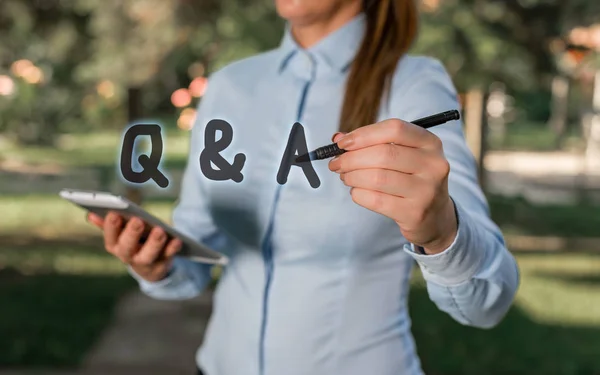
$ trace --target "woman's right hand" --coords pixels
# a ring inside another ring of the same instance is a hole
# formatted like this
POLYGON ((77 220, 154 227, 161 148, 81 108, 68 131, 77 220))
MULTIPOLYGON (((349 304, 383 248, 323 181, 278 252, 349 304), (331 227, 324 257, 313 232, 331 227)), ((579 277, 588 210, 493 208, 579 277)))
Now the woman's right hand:
POLYGON ((154 282, 165 278, 169 270, 174 256, 181 249, 181 242, 178 238, 167 241, 167 235, 161 227, 153 227, 145 242, 139 243, 145 228, 144 222, 136 217, 132 218, 124 225, 125 221, 118 213, 110 211, 104 218, 89 212, 87 218, 89 222, 103 230, 105 249, 110 253, 132 268, 134 272, 147 281, 154 282))

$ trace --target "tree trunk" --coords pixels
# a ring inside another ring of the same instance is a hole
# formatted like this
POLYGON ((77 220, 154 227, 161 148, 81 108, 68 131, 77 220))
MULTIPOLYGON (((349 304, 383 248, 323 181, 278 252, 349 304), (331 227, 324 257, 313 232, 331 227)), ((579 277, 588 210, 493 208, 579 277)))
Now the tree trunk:
POLYGON ((465 104, 465 116, 464 120, 465 128, 465 136, 469 147, 474 156, 478 166, 478 175, 480 186, 485 189, 485 176, 484 159, 487 149, 485 140, 486 136, 485 114, 484 112, 485 94, 481 88, 472 88, 466 93, 465 104))
POLYGON ((568 111, 569 80, 566 76, 558 75, 554 77, 552 84, 552 95, 551 116, 548 124, 554 135, 555 149, 560 149, 564 140, 568 111))
POLYGON ((598 70, 595 75, 593 97, 593 107, 589 122, 588 130, 586 133, 586 160, 588 171, 593 172, 600 170, 600 70, 598 70))
POLYGON ((583 132, 585 142, 583 163, 583 168, 576 181, 577 197, 579 203, 584 204, 589 201, 589 179, 600 171, 600 70, 596 70, 595 77, 593 84, 592 101, 592 106, 591 110, 583 114, 581 118, 581 125, 583 132))
MULTIPOLYGON (((141 119, 143 115, 142 100, 142 95, 141 88, 137 87, 128 87, 128 124, 132 124, 141 119)), ((137 204, 141 204, 143 199, 143 195, 141 189, 130 186, 127 186, 125 194, 126 198, 133 202, 137 204)), ((134 155, 138 153, 134 150, 134 155)))

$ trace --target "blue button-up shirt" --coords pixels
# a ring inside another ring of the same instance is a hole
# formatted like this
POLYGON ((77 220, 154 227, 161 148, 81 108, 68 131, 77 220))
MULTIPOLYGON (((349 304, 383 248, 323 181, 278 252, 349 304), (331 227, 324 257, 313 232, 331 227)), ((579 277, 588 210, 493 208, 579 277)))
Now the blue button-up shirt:
MULTIPOLYGON (((415 261, 421 267, 432 302, 462 324, 488 328, 499 322, 511 304, 518 285, 518 269, 496 225, 490 220, 486 201, 477 181, 476 164, 466 145, 460 120, 431 129, 443 142, 444 152, 450 164, 449 191, 456 205, 459 222, 458 233, 451 247, 436 255, 420 255, 402 235, 395 221, 355 204, 338 175, 329 171, 327 160, 312 162, 322 184, 313 189, 300 168, 292 167, 287 183, 279 185, 276 178, 293 123, 299 122, 303 125, 309 150, 329 143, 337 129, 348 70, 364 31, 364 14, 359 16, 305 51, 296 44, 288 29, 279 48, 229 65, 210 77, 208 89, 201 102, 192 135, 188 166, 183 178, 180 199, 174 213, 174 225, 178 230, 224 253, 230 258, 215 292, 213 313, 196 360, 207 375, 400 375, 415 375, 423 373, 411 334, 407 303, 410 273, 415 261), (210 119, 224 119, 235 129, 232 144, 220 153, 231 163, 239 152, 246 155, 242 182, 208 180, 201 172, 198 158, 204 147, 204 128, 210 119)), ((380 110, 379 119, 396 118, 412 120, 458 107, 457 92, 441 63, 428 57, 406 56, 399 63, 392 83, 390 100, 380 110)), ((136 276, 144 293, 159 299, 186 299, 202 293, 210 279, 209 266, 176 257, 169 277, 153 284, 136 276)))

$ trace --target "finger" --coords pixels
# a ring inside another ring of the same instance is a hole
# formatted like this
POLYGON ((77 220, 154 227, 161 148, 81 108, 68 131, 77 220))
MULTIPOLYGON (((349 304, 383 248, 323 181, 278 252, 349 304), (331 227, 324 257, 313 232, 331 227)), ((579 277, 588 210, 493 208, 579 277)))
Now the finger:
POLYGON ((161 256, 163 252, 167 238, 165 231, 162 228, 157 227, 153 228, 144 244, 140 249, 132 258, 132 262, 136 264, 145 265, 150 265, 156 262, 161 256))
POLYGON ((86 216, 86 220, 90 223, 99 228, 102 229, 104 225, 104 219, 98 215, 90 212, 86 216))
POLYGON ((363 169, 341 174, 340 177, 345 185, 356 188, 360 188, 379 192, 409 199, 418 195, 422 190, 427 189, 421 178, 417 176, 394 171, 385 169, 363 169))
POLYGON ((165 246, 165 250, 164 254, 167 259, 172 257, 181 250, 182 244, 181 240, 175 238, 175 239, 170 240, 166 247, 165 246))
POLYGON ((118 242, 115 248, 116 255, 126 263, 130 263, 133 256, 139 250, 140 246, 139 242, 145 228, 145 223, 140 219, 136 217, 130 219, 119 237, 118 242))
POLYGON ((336 143, 338 141, 345 135, 348 133, 342 132, 336 132, 332 137, 332 142, 336 143))
POLYGON ((329 170, 339 173, 346 173, 354 170, 363 169, 388 169, 411 174, 423 170, 433 156, 423 150, 403 146, 388 144, 380 144, 365 148, 344 153, 336 158, 332 159, 329 163, 329 170))
POLYGON ((117 243, 120 234, 122 229, 123 221, 122 217, 118 213, 110 211, 106 216, 103 225, 104 238, 105 248, 109 251, 114 253, 113 250, 117 243))
POLYGON ((386 216, 398 221, 402 219, 401 215, 406 212, 407 208, 409 205, 408 200, 391 195, 371 190, 359 188, 352 188, 350 192, 353 201, 363 207, 375 212, 386 216))
POLYGON ((441 142, 439 138, 429 131, 418 126, 398 119, 389 119, 374 124, 361 127, 353 131, 338 141, 338 147, 347 150, 355 150, 379 144, 392 143, 409 147, 420 148, 441 148, 441 142))

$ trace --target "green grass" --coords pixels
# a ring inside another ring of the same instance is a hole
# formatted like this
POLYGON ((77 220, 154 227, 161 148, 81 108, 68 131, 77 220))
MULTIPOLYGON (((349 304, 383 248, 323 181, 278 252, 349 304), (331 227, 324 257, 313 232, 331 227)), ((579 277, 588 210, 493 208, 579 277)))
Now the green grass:
MULTIPOLYGON (((594 374, 600 371, 600 290, 600 256, 580 254, 518 255, 522 276, 521 286, 514 306, 500 325, 492 330, 481 330, 462 326, 437 309, 429 299, 420 278, 415 276, 409 303, 419 355, 428 374, 532 374, 594 374)), ((99 246, 16 246, 2 249, 0 260, 4 267, 0 273, 0 330, 0 366, 53 367, 67 367, 77 365, 110 320, 118 297, 135 286, 120 263, 105 254, 99 246)))
POLYGON ((119 297, 136 284, 126 273, 124 267, 97 246, 42 245, 34 246, 22 246, 2 244, 0 255, 0 344, 0 367, 71 367, 78 364, 97 339, 110 320, 119 297))
MULTIPOLYGON (((0 196, 0 318, 0 367, 71 367, 77 365, 109 322, 119 297, 136 285, 122 265, 103 251, 98 231, 84 221, 84 211, 54 196, 40 195, 36 196, 0 196)), ((418 275, 414 279, 409 304, 413 321, 413 331, 425 369, 430 375, 521 374, 544 375, 561 374, 592 375, 600 372, 600 254, 571 253, 567 254, 517 254, 522 279, 515 304, 501 324, 492 330, 481 330, 462 326, 437 309, 430 300, 418 275)), ((524 233, 543 235, 593 235, 600 225, 597 218, 598 207, 584 205, 568 207, 554 206, 532 206, 523 201, 490 197, 492 212, 502 227, 515 228, 524 233)), ((165 199, 146 203, 147 210, 169 222, 173 202, 165 199)))
POLYGON ((535 205, 522 198, 510 198, 492 195, 488 195, 491 213, 494 220, 503 230, 505 234, 518 234, 542 236, 577 237, 600 237, 600 205, 585 201, 575 205, 560 205, 556 204, 540 205, 535 205))
POLYGON ((437 309, 430 301, 421 279, 416 276, 409 303, 413 324, 413 331, 420 356, 427 374, 493 375, 497 374, 560 375, 591 375, 600 373, 600 280, 600 255, 571 254, 529 255, 522 254, 517 256, 521 272, 521 283, 515 304, 501 323, 490 331, 462 326, 437 309))
MULTIPOLYGON (((489 147, 494 150, 527 151, 551 151, 556 149, 554 136, 546 124, 541 123, 523 122, 511 123, 506 125, 506 134, 503 141, 499 141, 492 139, 489 140, 489 147)), ((566 148, 575 148, 581 145, 581 139, 580 130, 573 126, 568 128, 563 145, 566 148)))
MULTIPOLYGON (((60 136, 57 145, 52 147, 30 146, 21 146, 9 143, 5 146, 0 146, 0 150, 4 158, 10 161, 32 165, 50 164, 65 167, 108 167, 113 168, 115 161, 120 159, 121 133, 115 130, 111 131, 95 132, 91 134, 71 134, 60 136)), ((185 161, 189 145, 189 132, 170 130, 163 133, 163 160, 166 165, 172 164, 179 165, 185 161)))
MULTIPOLYGON (((589 203, 569 206, 559 205, 534 205, 521 198, 508 198, 489 194, 488 199, 493 218, 507 234, 546 235, 568 237, 591 237, 600 236, 600 214, 600 206, 589 203)), ((89 235, 98 232, 84 220, 86 212, 54 195, 0 195, 0 207, 2 211, 0 218, 0 235, 25 233, 48 238, 63 237, 69 233, 89 235)), ((169 221, 174 202, 170 200, 152 200, 143 204, 149 211, 164 220, 169 221)))
MULTIPOLYGON (((71 235, 78 236, 86 236, 98 234, 97 229, 85 221, 86 212, 80 208, 68 202, 56 195, 5 195, 0 197, 0 236, 14 236, 19 235, 35 236, 50 239, 59 238, 64 239, 71 235)), ((149 202, 143 205, 148 211, 167 222, 170 222, 171 211, 174 203, 168 200, 158 200, 149 202)))

